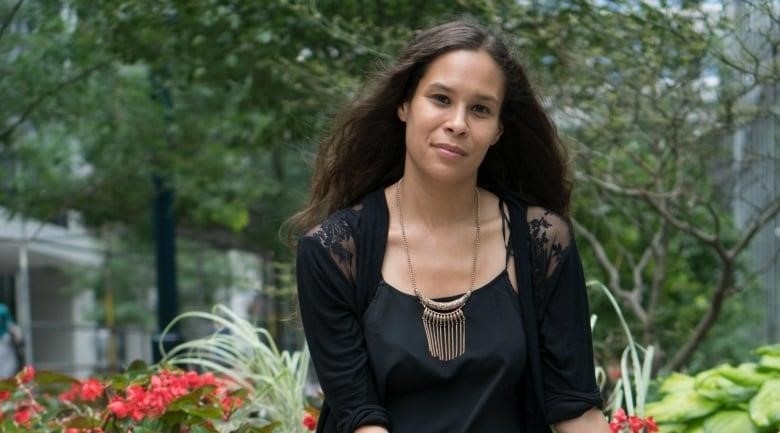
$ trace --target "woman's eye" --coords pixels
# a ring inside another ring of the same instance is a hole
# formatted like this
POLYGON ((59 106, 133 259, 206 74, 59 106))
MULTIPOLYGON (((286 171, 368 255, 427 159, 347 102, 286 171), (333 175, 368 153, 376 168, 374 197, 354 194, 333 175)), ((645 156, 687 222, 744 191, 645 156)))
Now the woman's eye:
POLYGON ((474 111, 480 114, 488 114, 490 113, 490 109, 487 107, 483 105, 477 105, 473 107, 473 111, 474 111))
POLYGON ((448 104, 450 100, 447 96, 440 94, 436 94, 431 96, 432 99, 439 103, 444 104, 448 104))

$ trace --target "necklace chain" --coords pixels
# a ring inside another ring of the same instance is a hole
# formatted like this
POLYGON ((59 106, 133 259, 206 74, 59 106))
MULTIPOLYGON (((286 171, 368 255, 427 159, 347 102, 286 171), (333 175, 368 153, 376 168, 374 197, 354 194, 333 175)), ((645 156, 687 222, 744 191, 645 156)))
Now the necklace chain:
POLYGON ((467 292, 455 300, 447 302, 438 302, 424 296, 419 290, 416 283, 410 251, 405 229, 403 214, 401 207, 401 190, 402 178, 396 185, 396 207, 398 211, 403 246, 406 254, 409 275, 413 291, 415 295, 425 306, 432 307, 439 310, 449 310, 461 307, 470 296, 474 289, 476 277, 478 254, 480 243, 480 215, 479 192, 475 187, 475 235, 472 260, 472 267, 470 279, 470 286, 467 292))

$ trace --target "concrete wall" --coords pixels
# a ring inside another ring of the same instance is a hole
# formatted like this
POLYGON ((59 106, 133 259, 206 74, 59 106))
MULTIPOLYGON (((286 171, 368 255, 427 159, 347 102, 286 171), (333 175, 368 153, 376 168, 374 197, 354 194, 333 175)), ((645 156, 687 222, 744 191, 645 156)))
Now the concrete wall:
POLYGON ((96 336, 94 324, 85 318, 93 305, 92 293, 88 291, 72 294, 65 291, 71 281, 66 274, 55 268, 47 267, 30 271, 30 283, 33 356, 35 366, 40 369, 54 370, 79 376, 89 375, 96 362, 96 353, 95 346, 96 336))

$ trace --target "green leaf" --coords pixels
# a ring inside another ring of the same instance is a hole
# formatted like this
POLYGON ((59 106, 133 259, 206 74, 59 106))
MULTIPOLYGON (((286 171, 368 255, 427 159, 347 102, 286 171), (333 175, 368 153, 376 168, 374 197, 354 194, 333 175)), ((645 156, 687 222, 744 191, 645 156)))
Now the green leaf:
POLYGON ((276 422, 272 422, 261 427, 250 425, 244 425, 239 428, 238 433, 271 433, 275 431, 282 424, 277 421, 276 422))
POLYGON ((763 371, 780 372, 780 357, 772 354, 765 354, 760 358, 759 363, 759 368, 763 371))
POLYGON ((718 401, 725 404, 734 404, 740 402, 749 400, 756 392, 758 388, 740 386, 721 374, 721 370, 726 366, 721 366, 714 369, 704 371, 698 374, 695 379, 695 389, 697 393, 709 399, 718 401))
POLYGON ((49 371, 37 371, 35 377, 35 381, 39 384, 43 385, 62 384, 67 384, 78 383, 79 380, 70 376, 61 373, 49 371))
POLYGON ((749 410, 750 416, 755 424, 760 427, 769 427, 776 428, 780 427, 780 379, 777 379, 768 381, 762 385, 758 392, 750 402, 749 410))
POLYGON ((149 367, 145 361, 138 359, 139 360, 132 361, 129 365, 126 370, 129 373, 138 372, 142 372, 148 370, 149 367))
POLYGON ((78 417, 69 418, 67 422, 63 423, 63 427, 70 428, 86 429, 90 429, 99 426, 101 421, 100 419, 93 418, 85 416, 76 416, 78 417))
POLYGON ((183 406, 180 410, 190 415, 195 416, 206 419, 218 419, 222 416, 222 412, 220 408, 213 406, 206 406, 202 407, 192 406, 183 406))
POLYGON ((751 420, 749 415, 745 412, 739 411, 722 411, 706 419, 703 426, 704 433, 757 433, 758 429, 751 420))
POLYGON ((743 363, 737 367, 725 366, 719 368, 720 374, 738 385, 748 387, 755 387, 757 389, 768 380, 771 380, 775 375, 759 371, 757 363, 743 363))
POLYGON ((666 423, 680 423, 702 417, 715 411, 720 407, 720 403, 691 392, 683 392, 668 395, 660 401, 646 404, 645 414, 648 416, 653 416, 657 422, 666 423))
POLYGON ((698 422, 689 426, 683 433, 704 433, 703 424, 704 423, 698 422))
POLYGON ((11 377, 6 379, 0 380, 0 391, 7 391, 5 390, 11 391, 16 390, 18 386, 15 377, 11 377))
POLYGON ((198 406, 203 398, 215 391, 216 386, 210 385, 206 385, 198 388, 172 401, 168 408, 176 410, 185 408, 189 406, 198 406))
POLYGON ((686 391, 693 391, 695 382, 694 377, 675 372, 664 379, 659 389, 660 393, 666 395, 686 391))
POLYGON ((660 431, 664 433, 685 433, 688 427, 686 424, 668 423, 664 424, 659 424, 658 426, 660 431))
POLYGON ((762 346, 756 349, 755 348, 755 352, 760 355, 767 355, 776 357, 780 358, 780 344, 770 345, 762 346))
POLYGON ((186 421, 187 417, 186 413, 176 410, 169 410, 159 418, 159 422, 165 425, 174 425, 182 423, 186 421))
POLYGON ((137 425, 139 426, 134 426, 132 430, 133 432, 134 433, 160 433, 157 428, 154 427, 156 426, 150 426, 152 427, 141 425, 137 425))
POLYGON ((211 425, 202 423, 198 423, 200 424, 191 425, 190 428, 190 433, 217 433, 220 431, 211 425))

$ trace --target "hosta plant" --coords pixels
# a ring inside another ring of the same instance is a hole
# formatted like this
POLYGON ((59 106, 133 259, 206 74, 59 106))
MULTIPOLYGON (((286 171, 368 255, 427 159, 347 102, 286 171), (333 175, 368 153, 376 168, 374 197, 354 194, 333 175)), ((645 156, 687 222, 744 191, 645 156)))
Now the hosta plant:
POLYGON ((755 351, 761 358, 756 362, 745 363, 735 366, 725 364, 691 375, 673 373, 662 381, 660 386, 661 400, 647 404, 647 412, 656 418, 664 433, 775 433, 780 431, 780 344, 761 347, 755 351))

